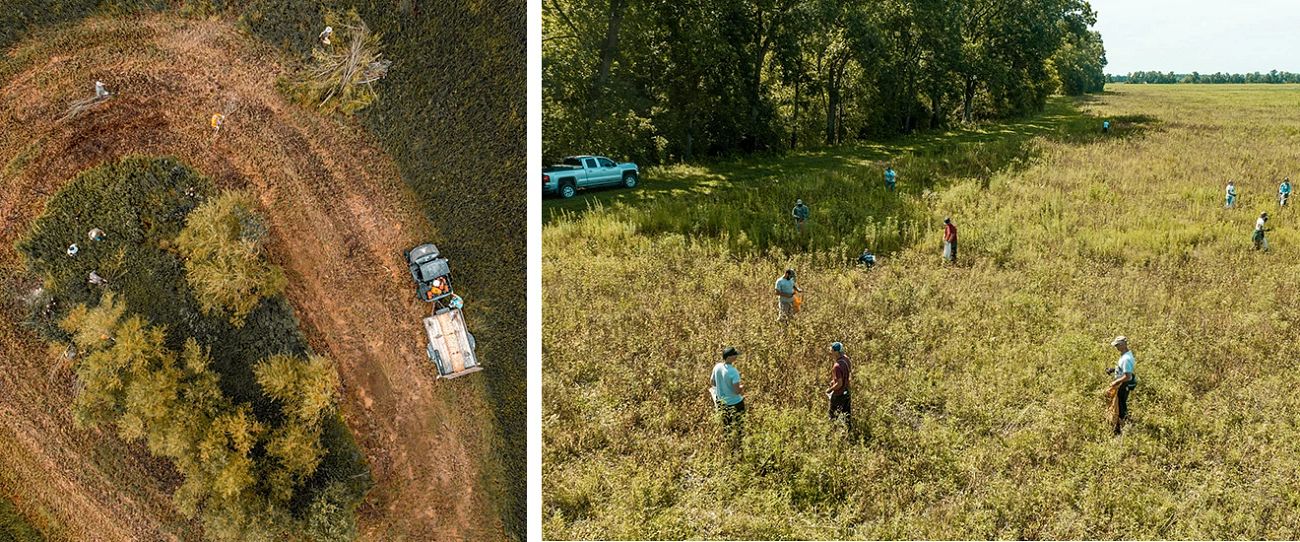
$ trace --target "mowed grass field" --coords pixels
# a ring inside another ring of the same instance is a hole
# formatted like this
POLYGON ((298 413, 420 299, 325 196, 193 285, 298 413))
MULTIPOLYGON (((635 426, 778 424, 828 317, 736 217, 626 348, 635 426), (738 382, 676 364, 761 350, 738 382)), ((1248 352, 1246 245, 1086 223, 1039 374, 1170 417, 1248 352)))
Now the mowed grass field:
POLYGON ((1300 174, 1300 86, 1137 86, 1111 85, 1105 94, 1082 101, 1056 100, 1031 134, 992 126, 942 137, 922 136, 874 147, 814 153, 647 171, 641 193, 600 192, 592 211, 554 200, 543 236, 543 533, 550 539, 702 538, 762 539, 921 538, 1295 538, 1300 535, 1300 374, 1296 327, 1300 319, 1300 217, 1294 208, 1278 209, 1275 194, 1282 176, 1300 174), (749 410, 743 447, 734 454, 725 447, 705 388, 722 346, 737 345, 749 410), (1105 426, 1102 393, 1117 355, 1108 341, 1120 333, 1129 337, 1140 382, 1131 399, 1132 423, 1118 439, 1105 426), (842 340, 853 358, 854 432, 846 438, 826 422, 827 344, 842 340), (798 268, 805 309, 787 326, 777 324, 772 283, 786 266, 798 268), (951 215, 960 229, 961 265, 945 266, 940 254, 942 217, 951 215), (798 238, 786 218, 796 196, 812 206, 811 231, 798 238), (1269 253, 1252 252, 1250 236, 1256 216, 1270 212, 1269 253), (879 160, 893 160, 899 171, 900 195, 883 193, 879 160), (882 258, 869 272, 848 263, 868 243, 882 258), (1229 178, 1237 180, 1240 208, 1223 209, 1223 188, 1229 178), (1100 136, 1101 118, 1117 119, 1114 134, 1100 136), (660 181, 679 184, 653 197, 660 181))

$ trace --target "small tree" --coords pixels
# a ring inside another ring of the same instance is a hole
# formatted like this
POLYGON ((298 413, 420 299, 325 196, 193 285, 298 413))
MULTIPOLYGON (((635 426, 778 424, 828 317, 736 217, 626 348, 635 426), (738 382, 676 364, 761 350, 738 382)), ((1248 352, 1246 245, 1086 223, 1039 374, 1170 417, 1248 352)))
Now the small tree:
POLYGON ((205 314, 224 313, 236 327, 242 327, 246 317, 265 299, 280 294, 288 283, 279 267, 265 260, 265 242, 269 231, 256 211, 252 198, 247 192, 226 192, 196 208, 189 216, 175 243, 185 259, 186 278, 205 314))

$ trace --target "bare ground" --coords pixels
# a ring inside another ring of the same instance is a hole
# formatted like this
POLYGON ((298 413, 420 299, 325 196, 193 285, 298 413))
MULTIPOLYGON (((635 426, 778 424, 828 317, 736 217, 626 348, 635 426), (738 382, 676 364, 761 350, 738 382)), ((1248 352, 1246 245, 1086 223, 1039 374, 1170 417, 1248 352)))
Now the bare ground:
POLYGON ((12 294, 0 297, 0 489, 19 496, 17 503, 57 538, 117 540, 197 539, 198 526, 174 512, 168 497, 179 480, 170 467, 110 435, 76 429, 71 422, 72 373, 32 333, 22 327, 17 297, 34 286, 17 277, 22 265, 13 245, 43 208, 45 199, 79 171, 131 154, 176 156, 226 188, 248 188, 258 195, 273 227, 272 257, 292 279, 287 294, 314 349, 337 360, 344 388, 343 414, 367 456, 377 485, 360 509, 363 538, 374 540, 505 540, 501 519, 483 487, 486 474, 500 473, 490 451, 496 433, 483 381, 473 377, 438 383, 423 354, 420 320, 428 307, 415 299, 400 250, 437 236, 388 158, 356 123, 319 116, 283 99, 274 89, 275 77, 285 69, 278 53, 253 43, 228 24, 153 16, 132 21, 96 19, 64 32, 78 48, 20 43, 12 58, 24 58, 0 91, 0 268, 0 286, 12 294), (76 119, 58 122, 68 104, 89 94, 98 78, 116 95, 76 119), (225 110, 228 118, 215 138, 207 122, 212 113, 225 110))

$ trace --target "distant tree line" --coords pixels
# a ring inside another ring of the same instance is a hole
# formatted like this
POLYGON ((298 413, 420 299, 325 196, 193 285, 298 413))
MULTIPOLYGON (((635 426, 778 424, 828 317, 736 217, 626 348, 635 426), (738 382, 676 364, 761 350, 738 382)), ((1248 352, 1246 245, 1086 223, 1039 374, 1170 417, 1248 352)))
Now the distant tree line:
POLYGON ((1218 72, 1211 74, 1202 74, 1198 72, 1194 72, 1187 74, 1180 74, 1172 72, 1146 71, 1131 72, 1126 75, 1106 75, 1106 82, 1142 84, 1225 84, 1234 83, 1238 84, 1257 83, 1269 84, 1292 83, 1300 83, 1300 73, 1273 70, 1266 73, 1257 72, 1242 74, 1233 74, 1218 72))
POLYGON ((599 152, 649 163, 823 145, 947 126, 954 122, 1022 115, 1040 110, 1051 93, 1079 94, 1103 90, 1105 57, 1101 36, 1092 30, 1096 15, 1085 0, 545 0, 543 4, 543 153, 548 161, 570 153, 599 152))

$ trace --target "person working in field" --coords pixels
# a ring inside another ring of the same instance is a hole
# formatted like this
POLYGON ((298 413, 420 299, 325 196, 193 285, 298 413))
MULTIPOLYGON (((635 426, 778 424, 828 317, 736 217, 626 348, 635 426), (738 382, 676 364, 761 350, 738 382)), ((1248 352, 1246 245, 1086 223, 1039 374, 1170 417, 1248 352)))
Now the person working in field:
POLYGON ((1110 127, 1110 121, 1108 120, 1104 120, 1102 124, 1102 130, 1104 134, 1109 133, 1110 127))
POLYGON ((876 263, 876 258, 869 248, 863 251, 861 255, 857 259, 857 263, 866 267, 869 269, 873 267, 876 263))
POLYGON ((834 342, 830 345, 829 352, 832 360, 831 381, 830 386, 826 391, 829 401, 829 417, 832 423, 842 419, 846 428, 852 430, 850 392, 851 362, 845 351, 843 344, 839 342, 834 342))
POLYGON ((326 26, 324 30, 319 34, 318 38, 321 43, 325 45, 331 45, 331 39, 333 35, 334 31, 331 26, 326 26))
POLYGON ((810 215, 810 209, 805 205, 801 199, 797 199, 794 207, 792 211, 796 226, 798 232, 802 233, 805 223, 810 215))
POLYGON ((1235 204, 1237 193, 1234 182, 1230 180, 1225 190, 1225 208, 1232 208, 1235 204))
POLYGON ((884 173, 884 180, 887 191, 894 191, 896 187, 896 181, 897 175, 892 165, 887 167, 884 173))
POLYGON ((733 448, 737 448, 743 438, 743 418, 745 411, 744 396, 744 387, 741 381, 741 376, 734 364, 740 353, 735 347, 728 347, 723 350, 722 360, 714 365, 709 381, 710 385, 709 390, 714 401, 716 410, 720 413, 724 434, 730 442, 733 448))
POLYGON ((1291 185, 1289 182, 1289 178, 1284 178, 1279 187, 1279 205, 1284 207, 1288 204, 1289 196, 1291 192, 1291 185))
POLYGON ((944 221, 943 239, 944 243, 943 255, 945 259, 954 264, 957 264, 957 230, 950 217, 946 217, 944 221))
POLYGON ((106 98, 110 96, 110 92, 106 88, 102 81, 95 81, 95 99, 102 99, 106 98))
POLYGON ((1118 336, 1110 344, 1119 351, 1121 355, 1115 367, 1106 369, 1113 379, 1107 391, 1107 395, 1115 398, 1117 411, 1112 420, 1114 435, 1120 435, 1122 426, 1128 418, 1128 397, 1138 382, 1135 373, 1135 358, 1128 346, 1126 336, 1118 336))
POLYGON ((1269 230, 1265 226, 1268 219, 1268 214, 1264 211, 1257 220, 1252 237, 1254 249, 1258 251, 1261 250, 1268 251, 1268 246, 1265 236, 1265 232, 1269 230))
POLYGON ((797 286, 795 279, 795 270, 791 268, 786 270, 784 274, 776 280, 774 288, 775 292, 778 297, 778 320, 784 320, 793 316, 795 309, 795 294, 804 291, 797 286))

